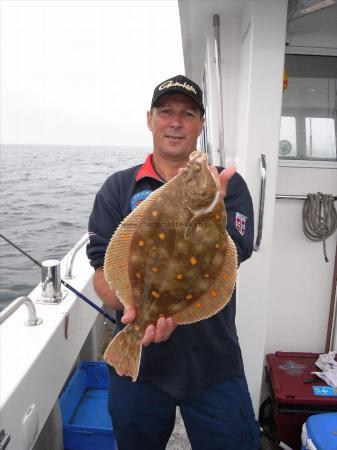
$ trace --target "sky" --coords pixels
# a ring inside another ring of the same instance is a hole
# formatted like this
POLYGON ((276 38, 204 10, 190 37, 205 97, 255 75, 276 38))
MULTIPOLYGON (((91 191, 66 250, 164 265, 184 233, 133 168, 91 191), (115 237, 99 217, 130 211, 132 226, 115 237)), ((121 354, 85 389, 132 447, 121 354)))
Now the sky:
POLYGON ((135 0, 131 1, 103 0, 1 0, 1 33, 0 37, 1 73, 1 144, 109 145, 151 145, 152 139, 146 124, 146 112, 149 108, 154 87, 163 80, 184 71, 178 6, 176 0, 135 0))

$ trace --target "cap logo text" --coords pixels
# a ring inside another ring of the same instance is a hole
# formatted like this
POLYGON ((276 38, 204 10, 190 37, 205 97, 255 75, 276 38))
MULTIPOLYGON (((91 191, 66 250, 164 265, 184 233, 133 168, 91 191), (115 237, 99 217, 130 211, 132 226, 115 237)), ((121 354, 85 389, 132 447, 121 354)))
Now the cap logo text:
POLYGON ((183 84, 178 82, 174 82, 171 80, 168 81, 159 86, 158 90, 160 91, 165 89, 177 87, 185 89, 192 92, 197 95, 197 92, 195 88, 191 85, 190 85, 185 82, 183 84))

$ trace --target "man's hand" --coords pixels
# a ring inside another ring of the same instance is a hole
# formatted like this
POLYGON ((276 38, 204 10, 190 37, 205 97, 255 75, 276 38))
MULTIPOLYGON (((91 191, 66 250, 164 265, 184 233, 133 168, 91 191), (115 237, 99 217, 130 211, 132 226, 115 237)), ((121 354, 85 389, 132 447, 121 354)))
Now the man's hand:
MULTIPOLYGON (((143 346, 147 346, 153 343, 159 343, 167 340, 178 325, 170 318, 160 317, 155 325, 150 325, 146 328, 144 336, 142 342, 143 346)), ((131 323, 136 319, 137 310, 135 306, 126 307, 122 319, 121 318, 122 323, 127 324, 131 323)))
POLYGON ((228 168, 224 169, 218 175, 218 172, 215 166, 211 165, 209 168, 212 174, 217 187, 223 199, 224 199, 226 194, 228 182, 232 177, 235 174, 236 170, 234 166, 229 166, 228 168))

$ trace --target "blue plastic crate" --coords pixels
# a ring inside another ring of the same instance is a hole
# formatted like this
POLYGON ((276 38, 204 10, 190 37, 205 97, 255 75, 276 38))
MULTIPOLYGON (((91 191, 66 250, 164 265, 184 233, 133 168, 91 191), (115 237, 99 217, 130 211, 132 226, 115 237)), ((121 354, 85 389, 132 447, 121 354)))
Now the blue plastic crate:
POLYGON ((302 435, 302 450, 337 450, 337 413, 326 413, 324 414, 311 415, 307 420, 302 435))
POLYGON ((64 389, 60 397, 60 402, 63 424, 63 430, 64 448, 67 450, 90 450, 94 449, 105 450, 115 450, 116 446, 110 417, 107 409, 108 401, 108 397, 109 375, 105 362, 87 361, 82 360, 64 389))

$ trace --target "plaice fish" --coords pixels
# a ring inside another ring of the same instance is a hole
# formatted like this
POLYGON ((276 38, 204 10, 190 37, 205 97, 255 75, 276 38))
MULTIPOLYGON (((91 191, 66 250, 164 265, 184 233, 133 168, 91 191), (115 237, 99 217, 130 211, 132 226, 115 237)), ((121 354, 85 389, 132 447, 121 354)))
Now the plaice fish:
POLYGON ((235 245, 226 231, 227 218, 223 201, 208 167, 206 156, 198 151, 193 151, 185 168, 176 176, 160 188, 155 191, 124 219, 113 235, 106 251, 104 263, 104 274, 110 288, 115 289, 118 297, 125 306, 133 305, 137 307, 137 315, 135 321, 125 327, 115 336, 106 349, 104 357, 108 364, 115 367, 117 374, 130 376, 134 382, 138 378, 144 332, 148 324, 155 324, 160 316, 171 317, 178 324, 190 324, 210 317, 222 309, 230 300, 235 284, 237 269, 237 257, 235 245))

